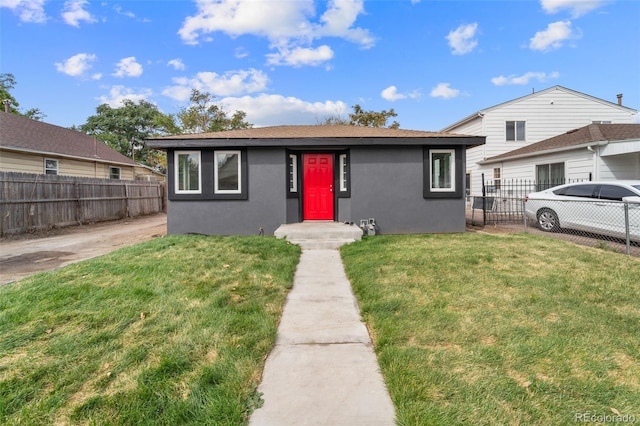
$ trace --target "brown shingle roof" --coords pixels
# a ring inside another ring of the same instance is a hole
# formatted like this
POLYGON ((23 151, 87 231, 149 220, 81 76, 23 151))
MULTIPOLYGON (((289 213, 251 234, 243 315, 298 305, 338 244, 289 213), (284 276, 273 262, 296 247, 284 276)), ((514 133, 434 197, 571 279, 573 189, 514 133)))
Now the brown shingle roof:
POLYGON ((291 125, 255 128, 208 133, 166 136, 148 139, 148 147, 167 148, 182 146, 211 145, 256 146, 277 146, 340 145, 393 144, 406 142, 412 144, 425 143, 425 139, 430 139, 429 143, 433 142, 438 139, 447 139, 454 144, 458 141, 468 145, 479 145, 484 143, 485 137, 463 135, 450 133, 381 128, 345 125, 291 125))
POLYGON ((0 112, 0 147, 20 151, 54 154, 103 162, 135 165, 134 161, 114 150, 104 143, 90 136, 80 132, 23 117, 10 113, 0 112))
POLYGON ((490 162, 518 157, 543 153, 549 151, 555 151, 596 142, 605 141, 620 141, 636 139, 640 139, 640 124, 592 124, 581 128, 569 131, 563 134, 487 159, 485 162, 490 162))

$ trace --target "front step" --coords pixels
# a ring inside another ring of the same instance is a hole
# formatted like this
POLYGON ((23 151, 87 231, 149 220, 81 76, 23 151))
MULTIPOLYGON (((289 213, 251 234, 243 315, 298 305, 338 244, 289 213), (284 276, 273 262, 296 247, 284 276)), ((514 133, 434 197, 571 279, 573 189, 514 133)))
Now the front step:
POLYGON ((298 245, 305 249, 336 249, 342 245, 361 240, 362 236, 362 231, 358 226, 334 222, 303 222, 301 223, 281 225, 273 234, 278 238, 285 238, 290 242, 298 245))

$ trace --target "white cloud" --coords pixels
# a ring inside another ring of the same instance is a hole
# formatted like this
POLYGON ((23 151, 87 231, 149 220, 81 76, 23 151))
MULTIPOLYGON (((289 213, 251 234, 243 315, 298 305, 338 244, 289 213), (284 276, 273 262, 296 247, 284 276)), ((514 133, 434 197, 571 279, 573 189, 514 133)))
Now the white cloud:
POLYGON ((564 41, 578 37, 572 32, 571 21, 558 21, 548 25, 547 29, 536 33, 534 37, 530 39, 530 49, 535 50, 539 50, 544 52, 556 49, 562 47, 564 41))
POLYGON ((608 0, 541 0, 540 2, 544 11, 549 14, 555 14, 564 9, 568 9, 574 19, 600 7, 605 4, 608 0))
POLYGON ((244 47, 239 47, 235 49, 234 56, 239 59, 245 58, 245 57, 249 56, 249 54, 245 49, 244 47))
POLYGON ((279 49, 278 53, 268 54, 266 55, 268 65, 288 65, 298 67, 302 65, 307 65, 314 66, 319 65, 333 58, 334 53, 330 47, 326 45, 322 45, 315 49, 311 48, 295 47, 293 49, 283 48, 279 49))
POLYGON ((68 24, 72 26, 79 27, 82 20, 88 23, 93 23, 97 20, 87 11, 82 8, 88 5, 88 0, 67 0, 64 5, 64 10, 62 13, 63 20, 68 24))
MULTIPOLYGON (((55 63, 56 69, 60 72, 73 77, 82 77, 92 66, 92 62, 96 60, 96 54, 79 53, 59 63, 55 63)), ((94 74, 92 78, 96 79, 94 74)))
POLYGON ((527 85, 531 79, 535 79, 541 82, 545 82, 551 79, 557 79, 561 75, 557 72, 553 72, 549 74, 542 72, 528 72, 520 76, 512 75, 495 77, 491 79, 492 83, 497 86, 512 85, 527 85))
POLYGON ((0 8, 5 7, 11 9, 16 14, 22 22, 35 23, 42 23, 46 22, 48 18, 44 10, 44 6, 45 0, 0 0, 0 8))
POLYGON ((168 65, 173 67, 174 69, 179 70, 184 70, 186 67, 181 58, 176 58, 169 61, 168 60, 168 65))
POLYGON ((381 97, 386 100, 393 102, 397 100, 400 100, 409 98, 416 99, 420 97, 419 91, 415 91, 408 93, 399 93, 396 86, 392 85, 384 89, 381 93, 381 97))
POLYGON ((360 28, 351 28, 358 16, 364 13, 364 5, 363 0, 333 0, 328 3, 328 9, 319 20, 325 25, 318 26, 315 35, 319 37, 325 36, 340 37, 361 45, 366 48, 372 47, 375 43, 375 38, 371 36, 368 30, 360 28))
POLYGON ((136 57, 128 57, 120 60, 120 61, 116 66, 116 70, 113 75, 117 77, 137 77, 143 74, 143 66, 136 62, 136 57))
POLYGON ((197 14, 186 18, 178 33, 185 43, 198 44, 203 36, 219 31, 234 37, 242 35, 251 35, 267 38, 270 42, 270 47, 278 52, 268 56, 268 60, 277 64, 298 66, 307 64, 300 60, 306 55, 310 65, 318 65, 319 58, 327 58, 327 47, 312 48, 313 41, 323 37, 336 37, 348 40, 366 48, 372 47, 376 40, 367 30, 353 26, 358 16, 364 12, 363 0, 331 0, 326 3, 327 9, 318 20, 313 20, 316 14, 314 0, 303 0, 279 2, 276 8, 271 0, 196 0, 197 14), (289 53, 300 54, 300 57, 288 61, 289 53))
POLYGON ((136 17, 134 13, 129 11, 124 11, 120 5, 117 5, 113 7, 114 11, 119 14, 130 18, 134 18, 136 17))
POLYGON ((397 91, 397 87, 392 85, 384 89, 381 93, 381 97, 386 100, 393 101, 394 101, 407 98, 406 97, 406 95, 398 93, 397 91))
POLYGON ((476 38, 478 27, 477 22, 472 24, 464 25, 459 26, 456 30, 452 31, 445 37, 448 41, 454 55, 463 55, 469 53, 477 46, 478 42, 476 38))
POLYGON ((278 7, 274 7, 273 3, 265 0, 223 0, 219 1, 201 0, 196 0, 198 11, 196 15, 187 17, 178 33, 183 40, 190 44, 197 44, 200 35, 221 31, 232 36, 238 36, 244 34, 251 34, 266 37, 273 41, 300 36, 307 36, 311 31, 311 26, 306 17, 314 14, 314 5, 312 0, 304 0, 278 3, 278 7))
POLYGON ((247 113, 247 121, 258 127, 278 125, 315 124, 330 116, 342 116, 348 109, 347 105, 341 101, 308 102, 294 97, 285 97, 281 95, 270 94, 262 94, 255 96, 231 97, 224 98, 220 102, 226 111, 230 112, 241 110, 247 113))
POLYGON ((439 83, 436 87, 431 90, 430 96, 435 97, 439 97, 445 99, 455 98, 460 95, 460 90, 451 88, 449 83, 439 83))
POLYGON ((152 91, 149 89, 142 89, 142 91, 138 93, 134 93, 133 89, 124 87, 125 86, 117 85, 110 88, 108 96, 100 96, 98 99, 101 105, 105 103, 114 108, 122 107, 122 102, 126 99, 136 102, 143 100, 148 100, 152 95, 152 91))
POLYGON ((173 79, 175 85, 167 88, 162 92, 164 95, 176 100, 183 101, 188 99, 192 89, 196 89, 202 92, 208 92, 216 96, 231 96, 259 92, 265 90, 268 82, 268 77, 263 71, 253 69, 230 71, 220 75, 214 72, 198 72, 195 77, 191 78, 182 77, 173 79))

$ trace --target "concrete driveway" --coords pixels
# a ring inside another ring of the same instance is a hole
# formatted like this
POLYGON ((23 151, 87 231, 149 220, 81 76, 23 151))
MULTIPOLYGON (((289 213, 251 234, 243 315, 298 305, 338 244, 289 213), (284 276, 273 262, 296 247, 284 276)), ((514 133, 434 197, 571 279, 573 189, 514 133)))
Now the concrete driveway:
POLYGON ((139 243, 160 236, 166 235, 166 214, 161 214, 110 222, 66 228, 34 234, 0 239, 0 285, 19 280, 35 273, 47 271, 62 267, 72 263, 103 255, 119 248, 139 243))

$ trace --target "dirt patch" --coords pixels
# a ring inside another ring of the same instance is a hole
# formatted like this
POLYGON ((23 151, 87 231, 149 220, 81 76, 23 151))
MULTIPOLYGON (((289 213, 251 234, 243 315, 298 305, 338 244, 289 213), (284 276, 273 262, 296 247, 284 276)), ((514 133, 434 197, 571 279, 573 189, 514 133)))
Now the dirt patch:
POLYGON ((10 274, 21 273, 38 272, 44 267, 53 269, 59 267, 62 262, 64 257, 72 255, 74 254, 71 252, 57 251, 40 251, 42 252, 28 253, 11 257, 0 260, 0 270, 2 270, 2 274, 10 274))
POLYGON ((0 285, 21 279, 34 273, 48 271, 72 263, 106 254, 116 249, 166 235, 166 215, 159 214, 131 219, 39 231, 28 234, 17 235, 6 238, 0 239, 0 285))

